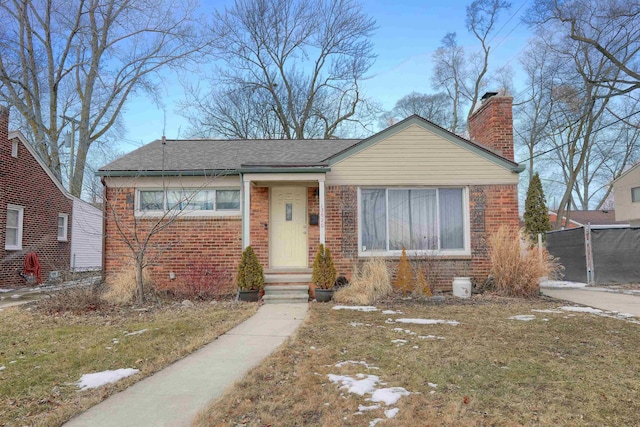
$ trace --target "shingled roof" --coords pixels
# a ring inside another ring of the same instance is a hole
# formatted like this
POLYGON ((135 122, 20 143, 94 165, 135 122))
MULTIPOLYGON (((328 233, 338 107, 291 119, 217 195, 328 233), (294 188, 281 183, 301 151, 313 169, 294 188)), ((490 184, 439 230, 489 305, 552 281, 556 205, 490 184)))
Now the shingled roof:
POLYGON ((361 141, 356 139, 337 139, 325 140, 310 139, 306 140, 167 140, 163 150, 162 140, 156 140, 114 161, 99 169, 98 175, 109 175, 124 171, 142 172, 159 171, 191 171, 212 170, 223 171, 238 170, 249 166, 253 167, 260 166, 274 167, 283 166, 315 167, 325 165, 324 160, 361 141))

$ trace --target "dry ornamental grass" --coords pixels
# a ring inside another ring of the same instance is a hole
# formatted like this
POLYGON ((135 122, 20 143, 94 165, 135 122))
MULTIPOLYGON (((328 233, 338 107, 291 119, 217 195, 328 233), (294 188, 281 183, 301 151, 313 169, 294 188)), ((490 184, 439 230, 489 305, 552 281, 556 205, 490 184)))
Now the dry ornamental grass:
POLYGON ((389 269, 385 261, 379 258, 371 258, 364 263, 361 270, 355 267, 349 285, 336 291, 333 300, 341 303, 365 305, 371 304, 389 295, 393 291, 389 269))

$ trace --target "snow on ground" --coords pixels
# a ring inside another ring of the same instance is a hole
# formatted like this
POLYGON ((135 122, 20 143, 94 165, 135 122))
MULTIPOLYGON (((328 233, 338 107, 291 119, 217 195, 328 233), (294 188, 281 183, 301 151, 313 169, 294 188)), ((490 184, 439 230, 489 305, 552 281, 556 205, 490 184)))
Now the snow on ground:
POLYGON ((401 328, 393 328, 393 331, 398 332, 403 332, 410 335, 417 335, 416 333, 410 330, 401 328))
POLYGON ((77 383, 78 388, 85 390, 99 387, 107 384, 114 383, 122 379, 136 374, 140 372, 138 369, 128 368, 123 368, 125 369, 110 370, 94 373, 82 375, 80 379, 77 383))
POLYGON ((398 344, 398 346, 403 345, 407 343, 407 340, 401 339, 395 339, 390 341, 392 342, 390 343, 398 344))
POLYGON ((364 406, 366 405, 360 405, 358 406, 358 410, 359 412, 363 412, 373 410, 379 409, 382 407, 378 404, 374 404, 376 405, 364 406))
POLYGON ((333 366, 338 367, 343 367, 343 366, 348 364, 361 365, 365 366, 368 369, 379 369, 378 367, 370 365, 365 361, 361 361, 347 360, 348 361, 343 361, 338 363, 333 366))
POLYGON ((428 382, 428 386, 432 388, 437 388, 438 386, 439 385, 434 383, 428 382))
POLYGON ((584 288, 588 285, 586 283, 566 281, 551 280, 541 281, 540 286, 542 288, 584 288))
POLYGON ((352 310, 364 312, 369 312, 378 311, 377 307, 371 306, 341 306, 340 305, 332 307, 332 309, 337 310, 352 310))
POLYGON ((143 329, 141 330, 136 331, 132 332, 129 332, 125 333, 125 336, 131 336, 138 335, 144 333, 148 331, 148 329, 143 329))
POLYGON ((15 289, 11 288, 7 288, 5 289, 0 289, 0 293, 6 293, 15 291, 15 289))
POLYGON ((380 402, 384 403, 388 406, 396 404, 401 397, 412 394, 405 389, 401 387, 391 387, 387 388, 376 389, 373 393, 372 397, 366 400, 374 402, 380 402))
POLYGON ((551 313, 562 314, 563 312, 564 311, 549 309, 533 309, 530 311, 540 313, 551 313))
POLYGON ((395 322, 404 323, 429 325, 434 324, 442 324, 457 325, 460 323, 457 321, 437 319, 433 319, 411 318, 400 318, 395 320, 395 322))
POLYGON ((385 310, 381 312, 383 313, 381 314, 403 314, 403 312, 399 311, 389 310, 385 310))
POLYGON ((417 337, 420 339, 432 339, 443 340, 446 338, 439 336, 431 335, 421 336, 423 335, 417 337))
POLYGON ((369 423, 369 427, 375 427, 378 422, 383 421, 383 419, 381 418, 377 418, 373 420, 369 423))
POLYGON ((356 378, 349 376, 345 376, 332 374, 328 374, 328 377, 331 382, 340 384, 340 389, 345 389, 350 393, 356 394, 360 396, 367 394, 373 393, 377 384, 381 381, 378 376, 374 375, 356 374, 356 378))
POLYGON ((385 415, 388 419, 393 418, 396 416, 399 411, 399 408, 391 408, 393 409, 385 410, 384 413, 385 415))
POLYGON ((590 307, 565 306, 559 308, 561 308, 561 310, 573 312, 592 313, 603 313, 603 311, 602 310, 590 307))
POLYGON ((508 318, 510 320, 511 320, 530 321, 535 319, 537 317, 534 315, 516 315, 508 318))
POLYGON ((2 371, 6 369, 7 368, 3 365, 1 366, 0 367, 0 371, 2 371))

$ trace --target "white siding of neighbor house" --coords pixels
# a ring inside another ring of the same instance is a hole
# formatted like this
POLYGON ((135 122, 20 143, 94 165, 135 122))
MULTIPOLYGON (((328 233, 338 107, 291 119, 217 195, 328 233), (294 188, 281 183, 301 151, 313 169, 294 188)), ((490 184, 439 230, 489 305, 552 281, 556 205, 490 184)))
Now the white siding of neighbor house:
POLYGON ((98 270, 102 269, 102 233, 103 227, 102 214, 101 210, 81 200, 74 198, 73 205, 71 236, 71 269, 75 271, 98 270))
POLYGON ((331 166, 331 172, 327 173, 326 181, 328 185, 398 186, 419 185, 429 186, 434 185, 518 184, 518 174, 435 134, 419 125, 412 125, 367 148, 340 161, 331 166))
POLYGON ((640 202, 632 202, 631 188, 640 187, 640 166, 637 166, 616 180, 613 184, 614 195, 615 217, 617 221, 629 221, 632 226, 640 225, 640 202))

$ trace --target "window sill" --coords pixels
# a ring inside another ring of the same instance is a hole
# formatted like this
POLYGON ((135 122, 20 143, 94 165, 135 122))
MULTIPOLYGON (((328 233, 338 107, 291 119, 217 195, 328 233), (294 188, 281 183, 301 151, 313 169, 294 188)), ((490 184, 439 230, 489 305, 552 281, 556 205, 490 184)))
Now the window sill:
POLYGON ((168 220, 171 220, 183 218, 206 218, 229 217, 241 217, 241 211, 195 211, 179 213, 168 213, 157 211, 144 212, 136 211, 135 216, 136 218, 145 219, 158 219, 164 217, 168 220))
POLYGON ((58 242, 68 242, 68 239, 66 238, 62 238, 58 237, 58 242))
MULTIPOLYGON (((441 259, 455 259, 470 260, 472 256, 470 251, 406 251, 407 257, 429 257, 441 259)), ((358 251, 358 257, 375 257, 396 258, 400 258, 402 255, 402 251, 364 251, 366 252, 358 251)))
POLYGON ((20 251, 22 250, 22 246, 5 246, 5 251, 20 251))

